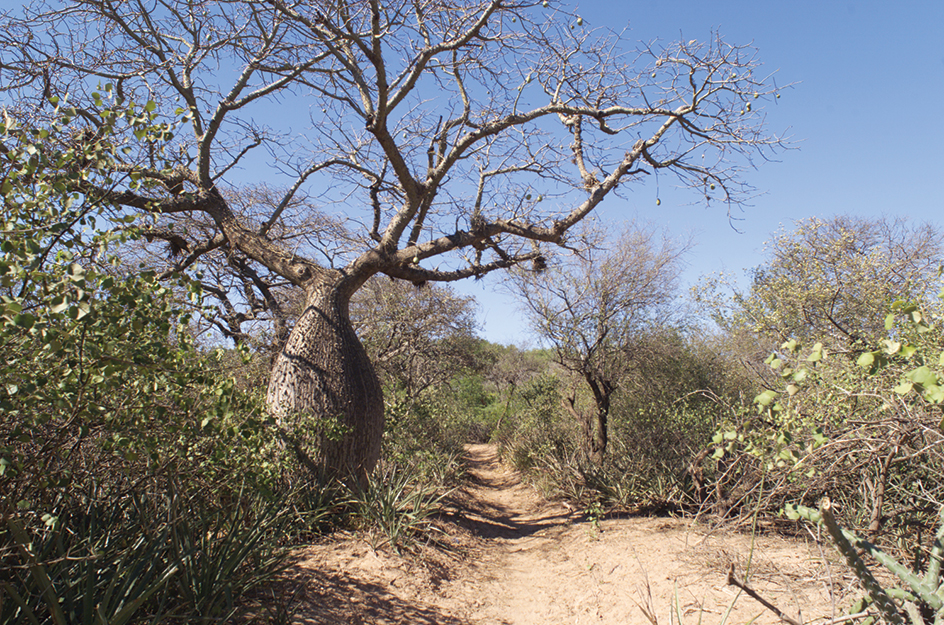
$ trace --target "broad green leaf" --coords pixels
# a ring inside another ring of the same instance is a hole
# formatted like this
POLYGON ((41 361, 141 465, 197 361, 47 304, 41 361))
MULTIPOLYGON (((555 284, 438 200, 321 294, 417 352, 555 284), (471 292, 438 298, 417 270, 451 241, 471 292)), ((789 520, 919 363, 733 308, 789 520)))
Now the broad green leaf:
POLYGON ((49 309, 51 313, 56 314, 60 313, 66 310, 69 306, 69 301, 65 297, 60 295, 55 297, 51 300, 51 304, 49 309))
POLYGON ((14 316, 14 323, 18 326, 28 330, 32 328, 36 322, 36 318, 32 314, 28 313, 22 313, 14 316))
POLYGON ((809 362, 817 362, 821 360, 825 357, 825 351, 823 347, 822 343, 816 343, 813 348, 811 352, 806 359, 809 362))
POLYGON ((944 403, 944 387, 936 385, 929 385, 925 387, 925 398, 932 402, 937 404, 944 403))
POLYGON ((906 377, 915 383, 924 386, 937 384, 937 376, 926 366, 922 366, 906 374, 906 377))
POLYGON ((893 391, 901 395, 904 395, 910 392, 913 388, 913 382, 904 382, 893 388, 893 391))
POLYGON ((778 395, 777 391, 770 390, 766 390, 755 397, 754 402, 762 406, 768 406, 775 400, 778 395))

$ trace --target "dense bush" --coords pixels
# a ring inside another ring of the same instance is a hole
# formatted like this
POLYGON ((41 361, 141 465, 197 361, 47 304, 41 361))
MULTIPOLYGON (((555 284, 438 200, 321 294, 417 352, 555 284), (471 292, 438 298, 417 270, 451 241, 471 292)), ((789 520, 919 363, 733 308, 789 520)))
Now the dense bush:
POLYGON ((568 498, 583 506, 596 505, 626 509, 698 508, 705 496, 704 476, 693 467, 693 460, 703 451, 731 408, 742 396, 755 395, 734 364, 718 356, 713 343, 695 333, 663 329, 636 340, 635 350, 639 356, 623 371, 610 408, 610 441, 603 464, 593 463, 587 454, 585 414, 595 407, 581 384, 560 368, 549 368, 520 391, 510 418, 497 434, 507 458, 518 468, 528 472, 549 496, 568 498))
MULTIPOLYGON (((710 453, 699 466, 711 488, 706 501, 716 514, 743 519, 758 510, 774 515, 789 503, 815 505, 820 497, 828 494, 844 524, 873 533, 888 530, 905 536, 930 527, 942 495, 939 486, 944 463, 936 370, 943 343, 935 325, 941 309, 940 290, 941 233, 933 225, 838 216, 829 220, 811 219, 799 222, 793 232, 780 231, 771 242, 769 263, 754 271, 748 292, 731 285, 729 296, 713 300, 701 291, 702 303, 713 303, 713 318, 723 330, 730 352, 736 353, 754 377, 757 408, 744 401, 726 414, 725 424, 713 437, 710 453)), ((713 288, 725 283, 723 278, 710 281, 713 288)))
POLYGON ((222 363, 224 352, 198 349, 190 334, 191 311, 199 301, 199 285, 181 276, 158 276, 122 262, 122 249, 141 234, 131 218, 109 206, 63 190, 60 164, 74 162, 89 168, 110 158, 109 126, 123 119, 146 135, 161 131, 143 110, 131 107, 105 118, 99 141, 69 142, 68 122, 75 112, 62 109, 62 122, 40 130, 18 128, 7 120, 2 129, 2 200, 4 238, 0 259, 0 349, 6 355, 0 369, 0 528, 3 578, 0 582, 0 623, 94 623, 151 622, 168 616, 188 622, 225 619, 237 609, 240 594, 272 577, 283 559, 288 524, 311 527, 310 494, 285 492, 277 432, 263 415, 256 392, 239 386, 222 363))
POLYGON ((941 429, 940 355, 944 346, 940 330, 913 304, 898 303, 886 319, 887 337, 872 345, 863 345, 856 353, 831 353, 820 344, 806 347, 789 340, 767 362, 780 375, 781 383, 758 394, 755 414, 743 413, 742 419, 716 435, 714 477, 725 507, 775 512, 788 503, 815 505, 822 496, 830 497, 845 524, 874 533, 884 529, 907 535, 932 527, 944 495, 940 477, 944 468, 944 436, 941 429))

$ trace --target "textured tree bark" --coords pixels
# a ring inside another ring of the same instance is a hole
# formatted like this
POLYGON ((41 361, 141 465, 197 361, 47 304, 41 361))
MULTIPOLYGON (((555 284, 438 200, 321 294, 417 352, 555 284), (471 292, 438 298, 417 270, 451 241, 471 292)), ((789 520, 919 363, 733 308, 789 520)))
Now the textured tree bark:
POLYGON ((321 477, 337 478, 362 484, 379 459, 384 421, 384 411, 381 385, 367 354, 355 333, 349 317, 349 300, 361 282, 344 277, 340 272, 330 272, 306 289, 306 307, 276 359, 270 375, 266 401, 269 413, 276 418, 289 445, 303 464, 321 477))
POLYGON ((610 406, 610 399, 615 387, 605 380, 599 380, 587 373, 585 377, 593 393, 596 406, 596 411, 593 418, 592 435, 589 441, 589 455, 591 462, 598 466, 602 466, 608 441, 608 414, 610 406))

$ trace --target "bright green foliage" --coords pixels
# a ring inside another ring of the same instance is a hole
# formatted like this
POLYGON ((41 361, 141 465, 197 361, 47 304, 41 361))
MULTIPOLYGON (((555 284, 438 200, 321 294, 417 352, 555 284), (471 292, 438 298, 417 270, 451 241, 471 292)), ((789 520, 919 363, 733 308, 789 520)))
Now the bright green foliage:
POLYGON ((940 477, 944 464, 944 438, 940 427, 941 367, 940 356, 944 343, 940 329, 914 304, 896 301, 886 319, 887 335, 853 353, 832 352, 820 343, 808 347, 795 340, 786 341, 765 361, 777 377, 755 397, 756 414, 744 414, 740 420, 715 433, 713 458, 726 470, 725 489, 772 512, 793 501, 811 502, 827 494, 842 508, 846 522, 876 532, 883 529, 912 534, 914 527, 930 526, 944 495, 940 477), (758 494, 755 485, 765 482, 764 501, 752 500, 758 494))
POLYGON ((916 527, 929 527, 944 496, 940 478, 944 462, 944 439, 940 427, 942 334, 935 324, 942 308, 936 296, 942 284, 937 268, 942 256, 941 236, 933 226, 843 217, 827 221, 812 219, 798 223, 795 231, 774 237, 769 264, 755 271, 749 292, 737 292, 715 315, 726 331, 729 347, 757 376, 753 410, 745 406, 730 413, 712 439, 709 463, 704 466, 727 513, 750 514, 758 506, 771 513, 794 501, 808 503, 828 494, 843 512, 845 522, 874 532, 889 530, 912 536, 916 527))
MULTIPOLYGON (((0 545, 9 574, 0 589, 0 623, 113 623, 157 621, 168 610, 182 616, 226 618, 240 594, 277 571, 286 520, 283 507, 269 505, 249 490, 266 493, 278 487, 275 440, 254 396, 239 388, 220 366, 221 354, 198 351, 189 333, 188 298, 199 304, 199 288, 181 276, 166 276, 162 283, 154 273, 124 265, 117 255, 138 236, 136 217, 81 193, 67 192, 63 177, 87 182, 114 153, 108 137, 119 127, 148 143, 167 139, 168 126, 155 123, 150 105, 108 109, 94 137, 69 129, 75 111, 59 108, 60 121, 44 129, 22 129, 6 118, 0 129, 0 189, 2 193, 0 268, 0 415, 0 545)), ((113 184, 115 180, 97 179, 95 184, 113 184)))
MULTIPOLYGON (((61 190, 62 162, 86 162, 108 158, 107 130, 120 118, 149 134, 156 131, 130 109, 107 119, 98 142, 68 144, 68 126, 57 125, 48 130, 22 131, 7 125, 3 137, 3 244, 0 259, 0 339, 6 357, 0 369, 0 408, 7 417, 1 426, 0 477, 7 483, 6 496, 15 498, 18 488, 29 488, 35 497, 37 487, 69 485, 77 463, 87 466, 90 454, 113 468, 140 460, 158 465, 178 459, 202 458, 203 470, 220 471, 236 456, 228 445, 208 445, 208 435, 222 435, 255 446, 262 425, 253 398, 239 392, 212 361, 195 350, 187 330, 189 315, 170 287, 159 284, 154 274, 143 270, 128 272, 111 250, 136 235, 132 218, 87 197, 61 190)), ((178 277, 170 285, 198 300, 199 290, 195 284, 178 277)), ((87 176, 85 168, 73 174, 87 176)))

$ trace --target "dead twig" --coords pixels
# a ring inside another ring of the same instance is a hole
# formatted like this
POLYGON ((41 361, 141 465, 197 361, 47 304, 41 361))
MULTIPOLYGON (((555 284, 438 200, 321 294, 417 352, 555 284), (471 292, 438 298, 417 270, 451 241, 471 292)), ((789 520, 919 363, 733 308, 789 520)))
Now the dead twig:
POLYGON ((735 575, 735 566, 733 563, 729 570, 727 583, 737 587, 756 600, 779 617, 783 621, 793 625, 801 625, 798 621, 786 615, 777 607, 759 595, 759 594, 744 583, 738 580, 735 575))

